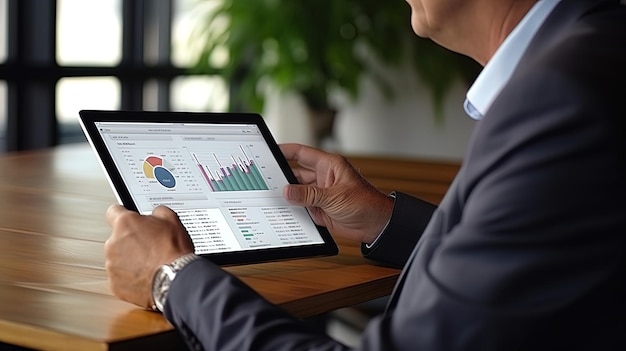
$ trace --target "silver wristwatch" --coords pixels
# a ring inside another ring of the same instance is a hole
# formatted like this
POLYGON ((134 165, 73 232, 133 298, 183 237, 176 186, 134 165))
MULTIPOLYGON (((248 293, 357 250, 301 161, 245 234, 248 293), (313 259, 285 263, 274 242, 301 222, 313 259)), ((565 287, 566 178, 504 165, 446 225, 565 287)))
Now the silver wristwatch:
POLYGON ((152 287, 152 295, 153 301, 152 310, 163 312, 164 305, 166 301, 170 286, 176 275, 181 269, 191 262, 199 258, 201 258, 193 253, 189 253, 179 257, 171 263, 160 266, 157 270, 153 278, 152 287))

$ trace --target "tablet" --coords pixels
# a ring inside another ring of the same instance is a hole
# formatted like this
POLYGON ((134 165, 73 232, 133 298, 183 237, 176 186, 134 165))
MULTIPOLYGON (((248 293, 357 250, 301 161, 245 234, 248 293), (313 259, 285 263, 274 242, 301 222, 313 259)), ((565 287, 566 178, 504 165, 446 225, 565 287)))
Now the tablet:
POLYGON ((165 205, 175 211, 186 228, 194 244, 196 253, 220 265, 232 265, 337 254, 338 249, 328 231, 323 227, 315 225, 306 208, 289 204, 282 196, 284 185, 298 182, 261 116, 257 114, 83 110, 79 112, 80 125, 103 167, 119 203, 142 214, 150 214, 156 206, 165 205))

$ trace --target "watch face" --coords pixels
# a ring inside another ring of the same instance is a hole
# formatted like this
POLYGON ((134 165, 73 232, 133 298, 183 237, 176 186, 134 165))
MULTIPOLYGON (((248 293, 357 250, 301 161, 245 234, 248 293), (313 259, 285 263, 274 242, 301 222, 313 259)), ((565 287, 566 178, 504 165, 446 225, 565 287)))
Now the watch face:
POLYGON ((171 282, 174 280, 178 271, 191 262, 200 258, 191 252, 182 256, 173 261, 171 264, 166 264, 159 267, 153 279, 152 291, 152 295, 156 309, 162 312, 165 303, 171 282))

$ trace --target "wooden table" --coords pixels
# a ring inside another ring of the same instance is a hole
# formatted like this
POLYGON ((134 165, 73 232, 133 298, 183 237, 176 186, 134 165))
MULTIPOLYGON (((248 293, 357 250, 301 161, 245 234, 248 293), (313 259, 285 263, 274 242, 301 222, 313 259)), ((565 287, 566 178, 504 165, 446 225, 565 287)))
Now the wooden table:
MULTIPOLYGON (((170 349, 180 345, 181 341, 171 325, 159 314, 143 310, 117 299, 109 290, 104 265, 103 244, 110 232, 104 218, 105 209, 116 200, 94 155, 86 144, 78 144, 40 151, 15 153, 0 156, 0 343, 45 350, 99 350, 170 349)), ((375 299, 390 293, 400 271, 375 265, 361 258, 357 245, 341 241, 339 256, 230 267, 226 268, 268 299, 298 317, 304 318, 375 299)))

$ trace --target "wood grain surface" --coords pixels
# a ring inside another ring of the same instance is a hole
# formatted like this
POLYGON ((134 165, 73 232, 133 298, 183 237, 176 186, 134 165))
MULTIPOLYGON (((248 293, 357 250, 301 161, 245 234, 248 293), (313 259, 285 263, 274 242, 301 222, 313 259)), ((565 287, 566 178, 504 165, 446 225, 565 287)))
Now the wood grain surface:
MULTIPOLYGON (((103 245, 110 232, 104 218, 105 209, 116 201, 95 156, 85 143, 46 150, 0 155, 0 343, 45 350, 101 350, 172 349, 181 345, 181 341, 171 325, 159 314, 143 310, 117 299, 110 293, 104 268, 103 245)), ((338 256, 229 267, 225 268, 269 300, 298 317, 308 317, 368 301, 389 294, 399 274, 398 270, 375 265, 361 257, 358 245, 339 240, 340 252, 338 256)))

